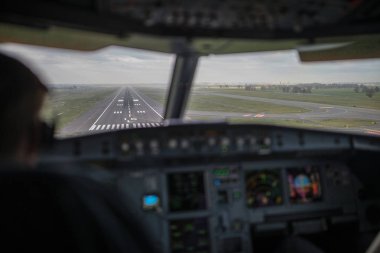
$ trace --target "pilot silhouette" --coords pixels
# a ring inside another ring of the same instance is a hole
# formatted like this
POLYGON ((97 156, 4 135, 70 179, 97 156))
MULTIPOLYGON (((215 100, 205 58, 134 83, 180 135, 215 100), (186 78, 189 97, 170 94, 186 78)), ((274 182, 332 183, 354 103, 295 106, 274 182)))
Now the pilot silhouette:
POLYGON ((1 120, 0 127, 1 138, 0 139, 0 162, 3 164, 13 164, 27 166, 32 166, 36 163, 38 151, 42 134, 43 123, 39 118, 40 111, 45 97, 48 91, 47 87, 41 81, 29 68, 19 61, 0 53, 0 116, 1 120))

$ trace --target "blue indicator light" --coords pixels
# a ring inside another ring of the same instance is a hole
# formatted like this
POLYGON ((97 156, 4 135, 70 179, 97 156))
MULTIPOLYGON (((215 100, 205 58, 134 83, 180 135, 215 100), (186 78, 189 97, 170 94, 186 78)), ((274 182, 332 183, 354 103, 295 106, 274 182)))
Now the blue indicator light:
POLYGON ((158 200, 159 200, 158 196, 154 195, 148 195, 144 197, 144 204, 147 206, 153 206, 158 204, 158 200))
POLYGON ((160 203, 160 199, 158 195, 150 194, 151 195, 147 195, 143 196, 143 209, 146 210, 156 210, 156 208, 158 208, 160 203))

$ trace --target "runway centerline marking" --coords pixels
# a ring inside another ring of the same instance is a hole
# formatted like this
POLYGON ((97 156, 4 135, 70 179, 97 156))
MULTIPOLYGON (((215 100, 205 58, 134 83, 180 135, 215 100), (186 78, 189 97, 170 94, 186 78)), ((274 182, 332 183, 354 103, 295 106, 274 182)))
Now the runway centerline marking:
POLYGON ((118 93, 117 94, 105 109, 102 113, 92 125, 95 125, 98 121, 103 115, 106 111, 111 105, 114 101, 120 94, 123 89, 120 89, 118 93))

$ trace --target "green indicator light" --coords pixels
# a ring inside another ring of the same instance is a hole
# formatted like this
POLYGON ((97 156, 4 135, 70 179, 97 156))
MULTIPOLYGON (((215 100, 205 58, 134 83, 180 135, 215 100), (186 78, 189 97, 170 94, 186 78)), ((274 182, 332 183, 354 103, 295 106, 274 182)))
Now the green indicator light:
POLYGON ((229 169, 223 168, 225 169, 215 169, 213 170, 213 174, 218 177, 225 177, 230 175, 230 173, 229 169))

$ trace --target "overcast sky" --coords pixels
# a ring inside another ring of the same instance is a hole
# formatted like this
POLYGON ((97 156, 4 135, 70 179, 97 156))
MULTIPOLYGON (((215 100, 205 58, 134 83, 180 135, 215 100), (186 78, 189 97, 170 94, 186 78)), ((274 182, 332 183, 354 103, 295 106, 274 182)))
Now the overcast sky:
MULTIPOLYGON (((0 51, 17 57, 25 62, 49 84, 88 84, 92 83, 101 84, 166 84, 170 81, 171 70, 175 59, 173 55, 123 48, 115 46, 92 52, 81 52, 22 45, 9 44, 0 44, 0 51)), ((257 53, 202 57, 199 63, 195 83, 213 82, 220 83, 296 83, 319 82, 327 83, 338 82, 380 82, 380 60, 367 60, 341 61, 325 63, 300 63, 296 50, 265 53, 257 53)))

